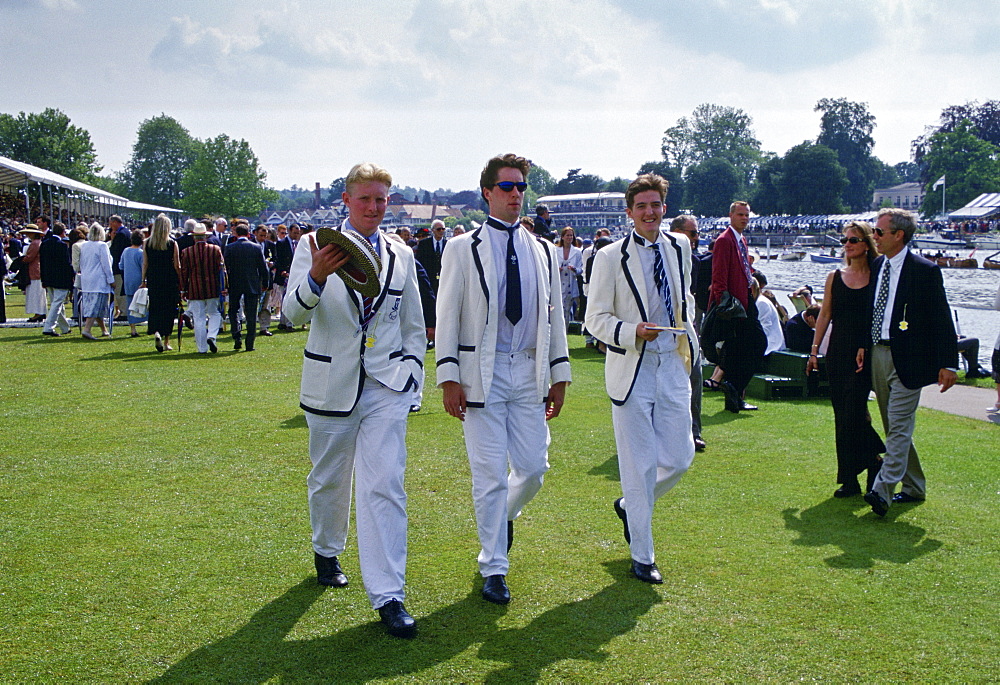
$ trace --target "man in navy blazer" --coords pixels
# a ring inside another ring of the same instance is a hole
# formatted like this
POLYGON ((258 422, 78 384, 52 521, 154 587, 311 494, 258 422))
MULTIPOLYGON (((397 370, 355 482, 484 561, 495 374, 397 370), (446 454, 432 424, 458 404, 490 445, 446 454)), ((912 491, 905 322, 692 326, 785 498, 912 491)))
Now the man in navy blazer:
MULTIPOLYGON (((912 440, 916 412, 922 388, 936 382, 944 393, 956 382, 958 361, 957 341, 940 269, 937 265, 911 252, 908 245, 917 226, 913 213, 900 209, 890 208, 880 210, 874 231, 876 243, 882 255, 873 264, 874 292, 871 358, 873 382, 885 431, 886 452, 881 469, 865 499, 877 515, 884 517, 891 503, 917 502, 925 499, 926 481, 912 440), (900 493, 892 494, 898 482, 902 484, 900 493)), ((859 365, 863 360, 864 350, 859 350, 859 365)))
POLYGON ((240 305, 242 301, 247 327, 246 351, 253 351, 257 329, 257 315, 261 293, 267 289, 270 275, 261 246, 249 240, 249 225, 240 220, 235 226, 236 241, 228 244, 224 251, 225 263, 229 286, 229 316, 234 342, 234 351, 242 348, 242 338, 239 317, 240 305))

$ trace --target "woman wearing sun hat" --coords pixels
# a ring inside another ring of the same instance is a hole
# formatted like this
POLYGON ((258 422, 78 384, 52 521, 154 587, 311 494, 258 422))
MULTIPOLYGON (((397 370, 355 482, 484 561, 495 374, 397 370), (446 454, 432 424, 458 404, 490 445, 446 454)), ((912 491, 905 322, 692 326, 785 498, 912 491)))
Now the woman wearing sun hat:
POLYGON ((22 259, 23 263, 29 266, 29 285, 25 292, 25 309, 29 322, 40 322, 44 320, 48 310, 46 296, 41 280, 41 273, 39 253, 43 232, 33 223, 25 226, 20 232, 25 239, 30 241, 29 246, 22 259))

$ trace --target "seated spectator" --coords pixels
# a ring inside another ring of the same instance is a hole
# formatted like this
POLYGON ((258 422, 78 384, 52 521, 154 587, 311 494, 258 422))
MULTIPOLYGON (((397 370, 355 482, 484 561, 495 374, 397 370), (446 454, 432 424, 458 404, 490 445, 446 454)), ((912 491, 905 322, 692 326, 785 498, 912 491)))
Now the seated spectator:
POLYGON ((789 350, 806 354, 810 352, 817 319, 821 306, 813 304, 789 319, 784 326, 785 347, 789 350))
POLYGON ((813 296, 813 288, 807 284, 790 293, 789 298, 795 307, 797 313, 800 313, 810 306, 814 305, 813 296))
POLYGON ((978 338, 967 337, 958 335, 958 348, 959 352, 966 362, 967 366, 966 379, 987 378, 991 376, 990 371, 979 364, 979 351, 980 343, 978 338))
POLYGON ((755 277, 752 282, 752 294, 755 298, 758 312, 758 317, 767 339, 767 345, 764 352, 765 357, 773 352, 783 349, 785 345, 785 340, 778 312, 772 302, 762 293, 759 280, 755 277))

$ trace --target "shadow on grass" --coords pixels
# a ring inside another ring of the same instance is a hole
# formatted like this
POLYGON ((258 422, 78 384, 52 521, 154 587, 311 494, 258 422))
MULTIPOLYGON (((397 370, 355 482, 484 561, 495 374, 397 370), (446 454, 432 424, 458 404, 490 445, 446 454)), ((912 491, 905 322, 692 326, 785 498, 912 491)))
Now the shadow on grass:
POLYGON ((281 422, 280 427, 284 429, 296 429, 307 428, 307 423, 305 415, 300 413, 281 422))
POLYGON ((479 595, 481 584, 478 579, 467 597, 425 616, 416 615, 419 633, 413 641, 388 637, 382 625, 375 620, 368 624, 342 630, 328 636, 309 640, 289 641, 286 636, 324 591, 311 575, 253 615, 248 623, 232 635, 198 649, 183 658, 150 683, 302 681, 319 682, 364 682, 418 673, 450 659, 479 643, 480 659, 510 664, 486 676, 486 682, 535 681, 544 668, 564 659, 600 660, 606 657, 601 647, 634 628, 639 617, 661 600, 654 588, 627 577, 626 561, 604 564, 616 580, 589 598, 550 609, 523 628, 499 630, 497 622, 509 608, 485 603, 479 595))
POLYGON ((936 551, 943 545, 942 541, 927 537, 925 529, 904 521, 896 521, 898 514, 906 510, 896 506, 891 507, 884 521, 871 512, 856 517, 848 510, 869 507, 859 497, 846 501, 832 498, 805 510, 790 508, 782 512, 786 528, 800 534, 793 544, 820 547, 831 545, 842 549, 840 554, 824 559, 826 564, 835 568, 871 568, 876 560, 905 564, 919 557, 936 551))
POLYGON ((617 454, 612 454, 602 463, 594 467, 588 471, 588 475, 603 476, 608 480, 619 482, 620 476, 617 454))

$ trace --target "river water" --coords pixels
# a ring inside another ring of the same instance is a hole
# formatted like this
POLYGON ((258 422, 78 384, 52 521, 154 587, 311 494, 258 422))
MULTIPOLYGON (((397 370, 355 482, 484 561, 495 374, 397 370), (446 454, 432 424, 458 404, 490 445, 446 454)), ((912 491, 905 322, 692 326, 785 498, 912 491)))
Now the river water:
MULTIPOLYGON (((942 272, 949 302, 957 319, 956 326, 963 335, 980 338, 980 364, 992 369, 990 361, 992 349, 1000 331, 1000 312, 993 309, 994 299, 1000 287, 1000 270, 943 268, 942 272)), ((823 291, 827 274, 837 265, 812 262, 807 256, 805 261, 761 260, 754 265, 767 276, 768 286, 791 314, 796 310, 786 295, 804 285, 809 284, 817 295, 823 291)))

